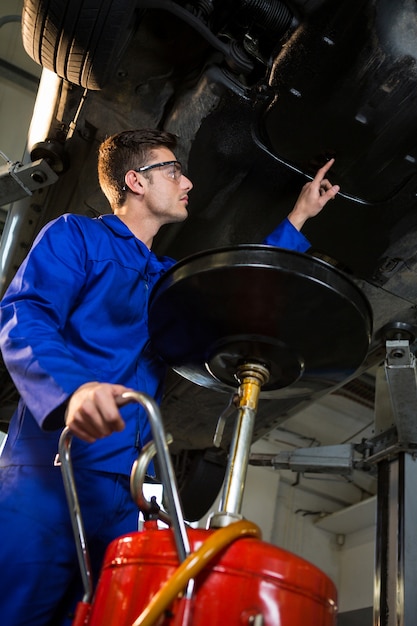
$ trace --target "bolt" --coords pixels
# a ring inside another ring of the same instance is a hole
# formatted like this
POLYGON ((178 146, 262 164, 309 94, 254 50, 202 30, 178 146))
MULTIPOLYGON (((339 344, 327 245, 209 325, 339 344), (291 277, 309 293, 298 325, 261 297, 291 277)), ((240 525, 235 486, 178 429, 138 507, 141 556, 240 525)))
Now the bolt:
POLYGON ((404 357, 405 355, 405 351, 397 348, 390 351, 390 355, 392 358, 399 359, 404 357))
POLYGON ((39 184, 40 184, 44 183, 47 179, 46 175, 41 171, 35 170, 31 175, 32 180, 36 183, 39 184))

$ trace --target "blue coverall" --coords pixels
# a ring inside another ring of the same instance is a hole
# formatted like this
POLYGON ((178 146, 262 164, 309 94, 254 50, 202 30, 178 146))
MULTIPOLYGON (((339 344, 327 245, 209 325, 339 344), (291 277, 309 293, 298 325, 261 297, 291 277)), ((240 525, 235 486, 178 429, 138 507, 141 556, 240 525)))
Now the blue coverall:
MULTIPOLYGON (((6 626, 53 626, 70 623, 69 610, 81 596, 77 558, 60 469, 54 464, 67 401, 78 386, 91 381, 117 383, 145 392, 159 400, 166 367, 150 348, 147 326, 147 309, 149 294, 156 281, 175 261, 167 257, 158 257, 136 238, 116 215, 105 215, 95 219, 69 214, 62 216, 45 227, 13 280, 0 305, 0 344, 4 359, 21 397, 18 408, 11 421, 5 447, 0 459, 0 570, 3 574, 0 589, 0 623, 6 626)), ((114 538, 137 529, 138 511, 130 496, 129 479, 132 465, 140 449, 151 437, 150 427, 143 411, 138 404, 130 404, 121 409, 126 428, 90 445, 74 437, 71 454, 79 497, 94 571, 98 574, 106 546, 114 538)), ((310 247, 308 240, 285 219, 263 243, 304 252, 310 247)))

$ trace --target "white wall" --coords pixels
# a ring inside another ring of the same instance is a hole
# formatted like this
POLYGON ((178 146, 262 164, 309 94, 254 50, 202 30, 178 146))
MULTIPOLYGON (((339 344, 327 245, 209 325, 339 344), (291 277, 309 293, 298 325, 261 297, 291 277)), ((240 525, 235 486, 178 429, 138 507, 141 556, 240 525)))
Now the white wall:
POLYGON ((339 586, 340 562, 340 549, 335 535, 319 528, 314 523, 321 511, 330 511, 334 504, 321 497, 312 494, 302 489, 287 483, 281 480, 274 515, 274 524, 271 539, 272 543, 304 558, 319 568, 329 576, 337 587, 339 586))
POLYGON ((375 538, 375 527, 368 527, 351 534, 345 536, 345 543, 340 553, 340 575, 338 588, 339 596, 339 611, 344 612, 372 606, 373 600, 374 562, 375 538))

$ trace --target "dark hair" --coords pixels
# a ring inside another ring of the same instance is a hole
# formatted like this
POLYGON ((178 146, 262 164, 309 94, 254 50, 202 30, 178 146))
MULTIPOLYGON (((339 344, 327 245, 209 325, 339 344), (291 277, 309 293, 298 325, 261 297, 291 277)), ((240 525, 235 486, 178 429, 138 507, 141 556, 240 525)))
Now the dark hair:
POLYGON ((113 210, 123 204, 127 193, 124 187, 124 178, 127 171, 146 165, 152 156, 152 150, 161 147, 166 147, 173 151, 177 144, 177 137, 169 132, 152 129, 141 129, 124 131, 109 137, 100 144, 98 158, 98 171, 99 183, 113 210))

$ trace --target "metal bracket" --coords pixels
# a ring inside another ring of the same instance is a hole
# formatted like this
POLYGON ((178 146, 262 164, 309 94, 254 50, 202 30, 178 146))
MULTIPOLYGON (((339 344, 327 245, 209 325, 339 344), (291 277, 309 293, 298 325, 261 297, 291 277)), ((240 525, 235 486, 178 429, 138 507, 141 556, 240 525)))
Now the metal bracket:
POLYGON ((276 469, 287 469, 297 472, 310 472, 325 473, 350 474, 354 468, 355 464, 354 459, 354 448, 353 444, 342 444, 338 445, 321 446, 310 448, 299 448, 292 451, 282 451, 275 455, 252 454, 250 458, 250 464, 255 465, 272 466, 276 469))
POLYGON ((417 421, 416 417, 417 401, 417 382, 416 359, 410 348, 410 343, 408 339, 386 340, 386 358, 384 366, 377 374, 376 385, 375 414, 375 436, 358 445, 357 450, 361 451, 367 464, 374 464, 379 462, 383 459, 391 459, 401 452, 409 452, 417 455, 417 421))
POLYGON ((408 340, 397 340, 395 341, 387 341, 387 354, 385 368, 394 415, 398 436, 398 440, 401 445, 408 444, 417 445, 417 427, 416 412, 417 390, 416 361, 414 354, 411 352, 408 340))
POLYGON ((0 206, 31 196, 34 191, 52 184, 58 180, 58 176, 45 159, 39 159, 24 166, 21 162, 9 163, 0 167, 0 206))

